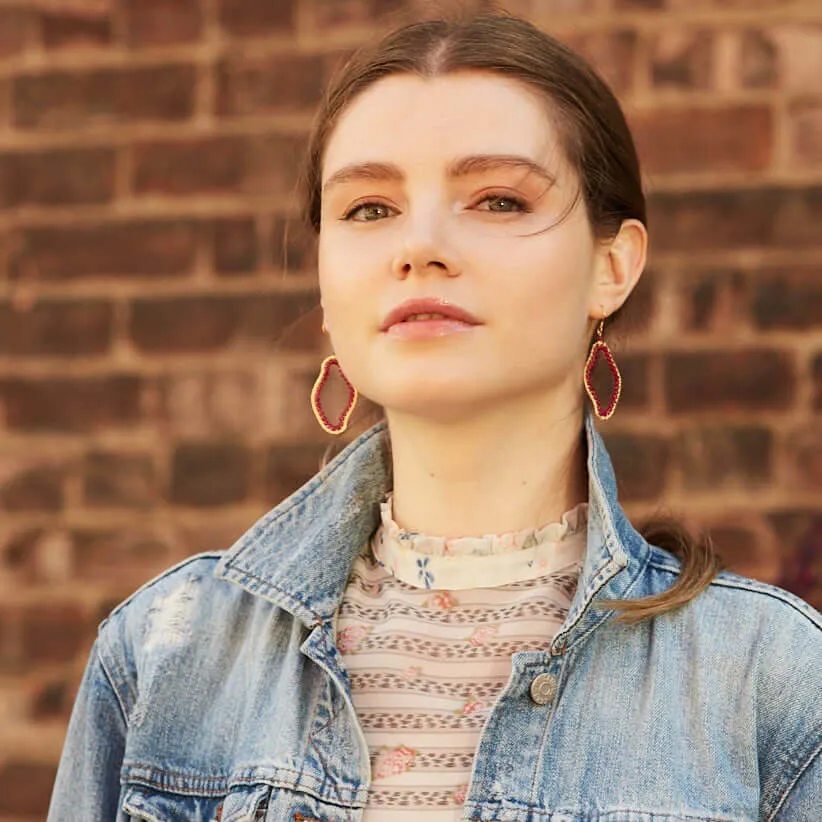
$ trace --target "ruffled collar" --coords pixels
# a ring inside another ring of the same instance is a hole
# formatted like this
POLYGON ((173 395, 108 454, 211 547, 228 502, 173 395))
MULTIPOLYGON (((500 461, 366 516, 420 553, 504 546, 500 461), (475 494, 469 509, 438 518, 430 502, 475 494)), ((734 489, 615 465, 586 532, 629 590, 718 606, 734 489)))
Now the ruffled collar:
POLYGON ((394 520, 392 513, 392 492, 388 492, 384 501, 380 503, 380 523, 370 541, 371 550, 376 560, 397 578, 414 587, 445 590, 461 590, 478 587, 493 587, 532 579, 574 566, 579 570, 586 547, 588 503, 582 502, 565 512, 559 520, 538 528, 472 537, 445 538, 402 530, 394 520))

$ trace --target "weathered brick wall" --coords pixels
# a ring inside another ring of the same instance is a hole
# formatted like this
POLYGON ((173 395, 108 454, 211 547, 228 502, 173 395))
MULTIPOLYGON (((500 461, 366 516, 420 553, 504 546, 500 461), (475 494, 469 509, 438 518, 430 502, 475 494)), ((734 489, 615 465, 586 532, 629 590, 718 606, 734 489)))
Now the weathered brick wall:
MULTIPOLYGON (((72 700, 98 622, 114 604, 156 573, 190 553, 228 547, 253 521, 315 472, 328 439, 314 422, 307 397, 326 345, 319 328, 312 252, 293 220, 295 167, 321 88, 341 56, 373 34, 382 10, 402 6, 394 0, 1 0, 0 5, 0 807, 0 822, 43 818, 72 700)), ((732 569, 787 587, 822 607, 822 0, 512 0, 506 5, 578 47, 606 74, 623 101, 640 146, 650 191, 652 248, 649 267, 634 298, 640 320, 616 352, 626 382, 618 414, 602 426, 616 462, 624 505, 637 519, 663 506, 695 527, 708 528, 732 569)))

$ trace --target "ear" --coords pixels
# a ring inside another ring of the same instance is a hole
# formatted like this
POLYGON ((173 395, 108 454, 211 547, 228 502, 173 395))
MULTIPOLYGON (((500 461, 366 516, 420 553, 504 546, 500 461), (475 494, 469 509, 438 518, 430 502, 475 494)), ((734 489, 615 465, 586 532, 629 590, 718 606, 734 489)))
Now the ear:
POLYGON ((621 307, 636 285, 646 264, 648 239, 647 230, 641 222, 635 219, 628 219, 623 221, 617 235, 611 240, 603 244, 597 262, 589 310, 591 317, 601 318, 604 312, 608 317, 621 307))

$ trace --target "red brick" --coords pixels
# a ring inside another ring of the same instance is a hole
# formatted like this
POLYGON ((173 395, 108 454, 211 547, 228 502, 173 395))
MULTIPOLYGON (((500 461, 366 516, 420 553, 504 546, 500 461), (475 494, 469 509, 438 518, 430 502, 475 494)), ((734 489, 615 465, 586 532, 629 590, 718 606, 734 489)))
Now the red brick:
POLYGON ((748 322, 748 309, 750 301, 751 277, 737 269, 719 268, 695 269, 677 278, 680 323, 685 330, 701 332, 716 330, 729 334, 742 327, 748 322))
POLYGON ((728 426, 692 427, 681 432, 678 438, 675 455, 683 486, 688 491, 718 490, 725 488, 757 488, 765 486, 772 480, 773 438, 770 429, 758 426, 728 426))
POLYGON ((0 303, 0 355, 27 356, 35 355, 70 356, 102 354, 108 351, 111 343, 113 324, 113 310, 111 305, 105 302, 93 300, 83 300, 75 302, 49 300, 36 303, 33 308, 24 311, 15 309, 12 305, 0 303))
POLYGON ((605 442, 613 461, 618 484, 618 494, 623 501, 651 500, 659 498, 666 491, 670 456, 670 448, 668 443, 663 437, 623 433, 609 433, 602 431, 605 442))
POLYGON ((257 0, 219 0, 219 20, 222 27, 226 32, 239 37, 258 37, 265 34, 287 32, 293 29, 295 22, 295 0, 278 0, 274 2, 262 3, 257 0))
POLYGON ((91 507, 119 507, 146 508, 156 502, 156 480, 153 462, 150 455, 142 454, 108 453, 94 451, 86 455, 82 470, 83 493, 85 504, 91 507))
POLYGON ((822 492, 822 427, 817 424, 812 424, 803 428, 789 432, 784 438, 784 462, 787 472, 787 483, 789 487, 805 493, 822 492))
POLYGON ((660 109, 642 112, 632 117, 631 124, 641 161, 645 170, 654 173, 694 171, 755 171, 767 168, 771 164, 774 138, 773 113, 769 107, 756 105, 715 108, 660 109))
POLYGON ((216 193, 233 194, 246 193, 271 195, 275 193, 290 194, 297 181, 297 170, 304 151, 304 138, 285 135, 267 135, 260 137, 216 137, 196 140, 155 142, 137 145, 134 158, 134 189, 138 194, 153 193, 172 195, 188 195, 198 193, 216 193))
POLYGON ((401 0, 308 0, 303 3, 306 22, 310 28, 321 31, 332 30, 336 32, 345 27, 360 27, 376 22, 385 16, 393 14, 406 3, 401 0))
POLYGON ((812 408, 816 411, 822 411, 822 354, 818 354, 813 360, 811 366, 812 390, 813 394, 812 399, 812 408))
POLYGON ((0 813, 24 815, 29 816, 33 819, 45 819, 56 775, 56 766, 31 762, 19 761, 11 757, 5 758, 0 769, 0 813))
MULTIPOLYGON (((3 539, 0 543, 0 567, 5 578, 12 578, 23 585, 42 581, 42 571, 40 557, 42 553, 40 547, 48 532, 43 528, 29 528, 3 535, 3 539)), ((0 610, 0 617, 5 617, 7 621, 5 628, 0 623, 0 669, 4 663, 15 664, 17 641, 9 641, 9 635, 17 630, 19 621, 0 610), (1 637, 6 630, 5 646, 7 650, 4 657, 4 641, 1 637)))
POLYGON ((198 225, 185 220, 124 222, 87 226, 22 229, 14 235, 10 244, 12 248, 12 275, 16 278, 56 281, 75 280, 97 277, 142 277, 149 278, 184 275, 192 271, 196 261, 199 233, 198 225))
POLYGON ((70 662, 83 652, 92 640, 96 626, 79 605, 49 602, 24 606, 22 610, 22 645, 27 663, 51 663, 70 662))
POLYGON ((792 249, 822 247, 819 230, 822 219, 822 187, 810 187, 797 189, 768 187, 750 190, 676 193, 657 193, 649 198, 650 223, 653 227, 654 249, 665 251, 719 250, 746 247, 780 247, 792 249))
MULTIPOLYGON (((647 410, 650 402, 650 375, 651 361, 649 356, 641 354, 613 352, 622 380, 622 386, 618 406, 619 411, 634 411, 647 410)), ((605 384, 598 395, 604 399, 609 396, 610 386, 606 379, 605 384)), ((598 384, 594 383, 595 387, 599 391, 598 384)))
POLYGON ((34 721, 62 720, 64 724, 68 722, 73 704, 76 689, 69 677, 47 679, 37 682, 33 687, 29 711, 30 716, 34 721))
POLYGON ((246 171, 242 190, 248 194, 270 196, 281 193, 286 199, 294 197, 299 169, 305 154, 305 138, 300 135, 289 135, 269 134, 248 140, 246 148, 246 171))
POLYGON ((31 460, 21 459, 19 468, 7 475, 5 469, 3 482, 0 486, 0 508, 10 511, 58 511, 63 507, 64 497, 65 466, 47 462, 43 464, 31 464, 31 460))
POLYGON ((658 309, 660 274, 652 267, 647 267, 617 315, 612 315, 610 319, 606 324, 604 333, 606 340, 613 337, 630 339, 646 332, 650 329, 655 315, 658 309))
POLYGON ((36 19, 34 10, 26 9, 21 3, 20 5, 0 8, 0 59, 18 54, 25 50, 32 39, 35 32, 36 19))
POLYGON ((652 84, 657 88, 706 89, 712 87, 714 36, 708 29, 690 30, 668 29, 653 38, 650 48, 650 67, 652 84))
POLYGON ((304 224, 302 220, 295 217, 287 218, 276 216, 273 220, 271 234, 272 239, 271 258, 270 263, 276 270, 291 274, 298 274, 306 272, 315 272, 317 263, 317 236, 308 228, 304 224))
POLYGON ((256 271, 259 265, 260 255, 256 222, 251 218, 235 218, 215 221, 213 229, 213 255, 215 271, 221 275, 228 276, 256 271))
POLYGON ((767 269, 757 273, 753 289, 752 316, 757 327, 764 330, 784 329, 809 331, 815 328, 822 328, 822 272, 819 266, 810 265, 767 269))
POLYGON ((218 114, 225 116, 239 116, 299 109, 313 109, 319 101, 324 89, 324 65, 321 57, 314 55, 287 54, 260 58, 237 58, 225 61, 218 67, 217 85, 218 89, 218 114))
POLYGON ((178 195, 184 194, 221 192, 232 193, 242 186, 246 169, 246 146, 242 138, 228 137, 216 137, 195 141, 165 141, 137 145, 134 151, 134 189, 137 194, 154 193, 178 195))
POLYGON ((242 338, 254 339, 291 350, 300 349, 313 349, 316 345, 316 336, 298 327, 308 311, 315 307, 319 297, 313 292, 270 296, 250 295, 212 296, 141 300, 133 302, 129 333, 134 344, 145 353, 179 353, 220 350, 242 338))
POLYGON ((778 78, 778 66, 779 54, 775 43, 762 32, 757 30, 740 31, 739 61, 737 68, 739 85, 745 88, 772 88, 776 85, 778 78))
POLYGON ((779 88, 792 93, 805 92, 816 95, 819 91, 819 78, 822 73, 822 26, 803 22, 783 24, 762 32, 761 38, 770 44, 767 48, 776 53, 776 72, 779 88))
POLYGON ((801 597, 818 609, 822 608, 822 516, 818 509, 789 509, 772 512, 769 517, 775 531, 783 560, 783 573, 777 584, 801 597))
POLYGON ((108 17, 53 13, 41 15, 41 37, 43 45, 48 49, 97 47, 110 45, 112 40, 112 31, 111 22, 108 17))
POLYGON ((176 505, 203 507, 244 502, 249 496, 252 461, 251 453, 245 446, 236 443, 200 442, 180 444, 172 455, 171 502, 176 505))
POLYGON ((666 0, 615 0, 615 6, 617 10, 660 10, 666 8, 666 0))
POLYGON ((20 152, 0 154, 0 208, 13 208, 29 205, 59 205, 109 202, 113 197, 115 180, 115 152, 107 149, 82 149, 40 153, 20 152))
POLYGON ((268 448, 265 457, 265 502, 273 507, 299 488, 318 472, 325 449, 325 445, 313 444, 296 444, 268 448))
POLYGON ((319 338, 321 320, 320 313, 317 309, 319 304, 319 294, 315 291, 274 294, 257 301, 249 320, 249 335, 279 351, 315 351, 319 338))
POLYGON ((54 71, 33 75, 22 75, 15 78, 12 89, 14 124, 22 128, 80 128, 98 125, 160 121, 178 122, 189 118, 194 110, 196 69, 188 64, 67 72, 54 71))
POLYGON ((780 564, 779 558, 771 555, 768 548, 768 544, 763 534, 753 528, 735 524, 719 524, 707 529, 713 546, 727 570, 766 582, 775 582, 780 564))
POLYGON ((129 335, 135 346, 143 352, 160 354, 218 350, 229 345, 242 331, 255 298, 232 296, 186 297, 135 301, 132 306, 129 328, 129 335))
POLYGON ((822 101, 800 101, 791 106, 789 111, 791 134, 791 141, 790 145, 794 164, 801 167, 805 167, 810 164, 822 163, 822 101))
POLYGON ((571 47, 592 64, 617 94, 625 94, 631 91, 635 82, 634 65, 638 39, 635 31, 621 30, 571 35, 561 38, 571 47))
POLYGON ((196 0, 125 0, 126 40, 131 47, 163 45, 195 41, 200 37, 202 29, 202 17, 201 4, 196 0))
POLYGON ((193 371, 167 375, 160 380, 158 420, 164 434, 170 438, 203 439, 216 436, 245 436, 247 432, 259 426, 257 375, 235 369, 228 372, 193 371))
POLYGON ((118 427, 131 429, 140 419, 141 380, 134 376, 119 375, 107 377, 30 379, 8 377, 0 379, 0 417, 9 431, 32 432, 92 433, 101 429, 118 427))
POLYGON ((74 544, 73 569, 78 578, 87 581, 127 584, 131 587, 137 587, 172 564, 174 555, 167 541, 157 535, 139 527, 105 530, 79 530, 74 533, 74 544))
POLYGON ((673 353, 664 358, 664 389, 669 411, 673 415, 703 411, 730 411, 783 410, 790 407, 796 395, 796 378, 795 363, 790 355, 776 350, 762 349, 748 349, 741 351, 727 350, 673 353))

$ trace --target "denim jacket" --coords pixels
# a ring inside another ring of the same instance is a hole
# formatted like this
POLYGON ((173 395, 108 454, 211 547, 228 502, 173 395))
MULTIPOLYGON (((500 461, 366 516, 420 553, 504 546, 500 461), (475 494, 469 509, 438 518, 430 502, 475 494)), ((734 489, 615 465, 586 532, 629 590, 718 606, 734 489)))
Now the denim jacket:
MULTIPOLYGON (((306 484, 258 520, 228 551, 191 557, 139 589, 101 624, 74 707, 48 815, 49 822, 174 821, 357 822, 369 798, 369 753, 353 707, 349 680, 334 639, 335 617, 355 555, 379 523, 379 505, 391 479, 384 421, 355 439, 306 484)), ((546 651, 514 652, 510 677, 488 716, 478 746, 462 819, 507 822, 736 822, 751 820, 821 822, 822 810, 822 614, 781 588, 725 572, 686 606, 631 626, 616 622, 615 611, 592 608, 597 599, 645 597, 672 586, 680 567, 676 557, 648 543, 630 524, 619 503, 612 463, 589 411, 584 412, 589 491, 588 545, 578 587, 563 625, 546 651)))

